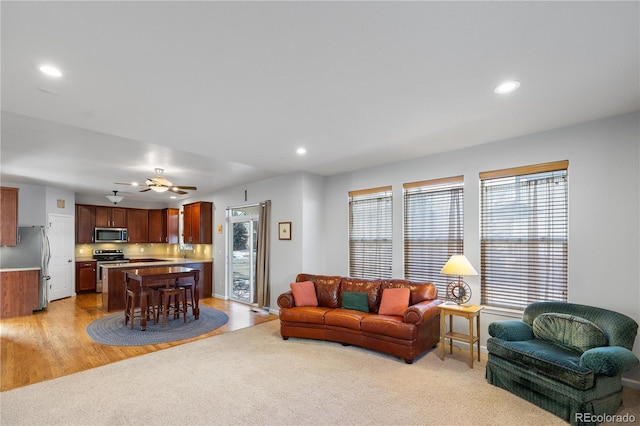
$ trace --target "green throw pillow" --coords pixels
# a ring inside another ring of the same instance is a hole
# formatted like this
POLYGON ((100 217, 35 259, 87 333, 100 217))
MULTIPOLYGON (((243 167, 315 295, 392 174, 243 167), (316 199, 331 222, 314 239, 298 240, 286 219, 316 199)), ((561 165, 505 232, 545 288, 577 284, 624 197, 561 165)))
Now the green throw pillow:
POLYGON ((367 293, 363 292, 342 292, 342 308, 356 310, 364 312, 369 312, 368 301, 368 297, 367 293))

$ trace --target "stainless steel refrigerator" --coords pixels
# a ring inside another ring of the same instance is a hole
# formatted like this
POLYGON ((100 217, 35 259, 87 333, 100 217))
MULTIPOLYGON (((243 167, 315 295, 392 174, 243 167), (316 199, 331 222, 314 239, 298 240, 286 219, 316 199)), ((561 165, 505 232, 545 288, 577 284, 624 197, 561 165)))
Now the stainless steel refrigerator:
POLYGON ((40 267, 39 286, 39 310, 46 308, 48 303, 48 284, 47 282, 50 278, 48 274, 48 268, 50 257, 50 245, 43 226, 34 226, 30 227, 18 227, 18 244, 15 246, 0 246, 0 268, 25 268, 40 267))

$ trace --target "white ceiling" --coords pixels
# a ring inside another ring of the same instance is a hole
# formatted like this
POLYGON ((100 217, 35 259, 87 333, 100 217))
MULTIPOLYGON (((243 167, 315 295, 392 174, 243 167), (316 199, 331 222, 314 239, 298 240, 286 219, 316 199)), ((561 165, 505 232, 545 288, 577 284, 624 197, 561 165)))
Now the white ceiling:
POLYGON ((1 84, 2 118, 1 177, 3 181, 45 184, 89 195, 105 195, 115 189, 130 192, 129 198, 144 200, 168 199, 168 194, 136 193, 134 188, 113 184, 152 177, 154 167, 162 167, 173 184, 198 186, 197 194, 210 194, 220 188, 302 170, 325 176, 640 110, 640 11, 638 2, 50 2, 1 2, 1 84), (493 88, 507 78, 522 81, 521 89, 507 96, 494 95, 493 88), (38 72, 33 65, 47 61, 61 68, 64 77, 55 80, 38 72), (303 158, 294 153, 299 145, 309 150, 303 158))

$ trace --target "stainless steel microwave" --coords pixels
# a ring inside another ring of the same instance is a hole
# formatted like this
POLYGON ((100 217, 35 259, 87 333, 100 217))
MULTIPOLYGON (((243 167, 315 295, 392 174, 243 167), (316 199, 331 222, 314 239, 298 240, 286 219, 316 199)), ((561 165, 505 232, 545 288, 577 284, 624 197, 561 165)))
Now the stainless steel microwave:
POLYGON ((99 243, 125 243, 128 241, 127 228, 101 228, 95 227, 94 242, 99 243))

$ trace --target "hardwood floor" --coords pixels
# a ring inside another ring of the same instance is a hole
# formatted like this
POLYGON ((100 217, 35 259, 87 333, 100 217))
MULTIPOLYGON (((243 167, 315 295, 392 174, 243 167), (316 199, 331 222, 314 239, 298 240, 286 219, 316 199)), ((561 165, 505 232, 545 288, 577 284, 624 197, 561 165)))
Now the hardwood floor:
POLYGON ((200 299, 200 305, 214 308, 224 312, 230 317, 228 323, 209 333, 197 337, 176 342, 141 346, 108 346, 94 342, 85 332, 85 326, 95 319, 111 314, 101 310, 101 294, 91 293, 51 302, 46 310, 27 316, 0 320, 0 391, 5 391, 115 362, 254 325, 277 319, 276 315, 251 311, 249 306, 235 302, 212 298, 200 299))

